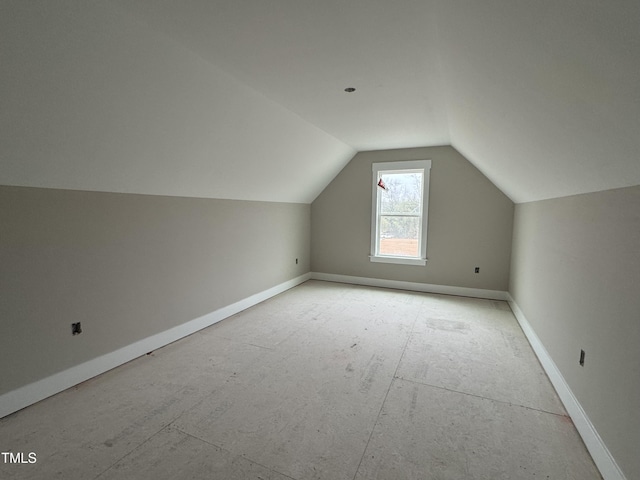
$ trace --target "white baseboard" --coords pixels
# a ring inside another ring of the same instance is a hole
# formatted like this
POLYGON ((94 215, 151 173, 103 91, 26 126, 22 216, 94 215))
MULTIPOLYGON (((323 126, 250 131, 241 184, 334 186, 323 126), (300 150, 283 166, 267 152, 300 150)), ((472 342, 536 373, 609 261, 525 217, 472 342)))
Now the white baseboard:
POLYGON ((508 301, 514 314, 576 427, 600 472, 605 480, 627 480, 609 451, 520 308, 507 292, 499 291, 379 279, 313 272, 300 276, 183 324, 139 341, 122 348, 4 394, 0 395, 0 418, 10 414, 134 359, 198 331, 300 284, 310 279, 387 288, 508 301))
POLYGON ((508 292, 492 290, 450 286, 391 280, 373 278, 342 275, 317 272, 311 272, 311 279, 318 280, 361 285, 386 288, 432 293, 498 300, 508 300, 508 292))
POLYGON ((119 349, 9 392, 0 395, 0 418, 8 415, 107 371, 196 332, 298 285, 310 279, 312 274, 307 273, 229 305, 170 329, 151 336, 119 349))
POLYGON ((512 297, 508 293, 508 301, 514 314, 549 378, 583 440, 604 480, 626 480, 626 478, 601 438, 546 349, 526 318, 523 312, 512 297))

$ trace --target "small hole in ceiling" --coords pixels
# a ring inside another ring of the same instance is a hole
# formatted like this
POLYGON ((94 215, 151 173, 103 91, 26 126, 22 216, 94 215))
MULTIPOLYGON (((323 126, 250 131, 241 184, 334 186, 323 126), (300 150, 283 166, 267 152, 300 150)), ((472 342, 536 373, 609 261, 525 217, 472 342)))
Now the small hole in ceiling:
POLYGON ((352 87, 349 87, 344 89, 345 92, 350 93, 355 92, 356 89, 352 87))

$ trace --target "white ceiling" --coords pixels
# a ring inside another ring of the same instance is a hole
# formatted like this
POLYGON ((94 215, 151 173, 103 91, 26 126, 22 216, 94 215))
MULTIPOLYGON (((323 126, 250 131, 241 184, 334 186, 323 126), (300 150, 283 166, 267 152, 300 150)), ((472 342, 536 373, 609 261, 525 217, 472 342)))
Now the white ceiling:
POLYGON ((193 0, 189 1, 115 0, 120 5, 182 43, 201 56, 358 151, 444 144, 450 144, 441 70, 439 65, 434 9, 427 0, 392 2, 385 0, 291 0, 263 1, 193 0), (356 87, 356 93, 345 94, 345 87, 356 87))
POLYGON ((18 80, 3 82, 8 91, 19 94, 0 119, 13 133, 0 152, 10 166, 0 169, 0 183, 228 198, 310 202, 356 151, 452 144, 516 203, 640 184, 640 2, 633 0, 482 1, 468 0, 110 0, 110 9, 99 2, 65 1, 66 9, 41 1, 38 9, 23 6, 32 2, 10 1, 2 47, 18 80), (70 71, 82 98, 100 110, 108 108, 113 120, 100 118, 89 133, 85 122, 68 113, 54 129, 46 120, 73 101, 70 71), (277 193, 260 184, 269 172, 290 172, 277 193), (52 83, 59 98, 43 102, 29 94, 52 83), (103 104, 90 96, 103 77, 113 92, 104 94, 103 104), (146 127, 118 128, 122 119, 130 119, 133 110, 146 127), (24 130, 35 124, 49 129, 49 141, 24 130), (51 56, 60 56, 64 69, 52 64, 41 70, 51 56), (61 147, 60 134, 75 141, 61 147), (14 48, 27 38, 30 48, 14 48), (16 113, 26 117, 23 123, 15 122, 16 113), (165 120, 177 111, 181 120, 165 120), (356 87, 355 93, 344 93, 344 87, 356 87), (42 151, 54 152, 54 163, 42 151), (181 99, 165 104, 172 94, 181 99), (6 27, 23 26, 7 34, 6 27), (122 146, 114 150, 108 139, 122 146), (28 91, 24 79, 34 84, 28 91))

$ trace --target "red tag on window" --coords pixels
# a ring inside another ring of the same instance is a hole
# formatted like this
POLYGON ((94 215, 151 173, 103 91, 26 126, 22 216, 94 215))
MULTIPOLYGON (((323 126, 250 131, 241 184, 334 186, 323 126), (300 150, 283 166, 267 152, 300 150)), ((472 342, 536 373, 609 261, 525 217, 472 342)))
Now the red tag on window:
POLYGON ((377 185, 381 188, 385 190, 387 189, 385 184, 382 179, 380 179, 377 185))

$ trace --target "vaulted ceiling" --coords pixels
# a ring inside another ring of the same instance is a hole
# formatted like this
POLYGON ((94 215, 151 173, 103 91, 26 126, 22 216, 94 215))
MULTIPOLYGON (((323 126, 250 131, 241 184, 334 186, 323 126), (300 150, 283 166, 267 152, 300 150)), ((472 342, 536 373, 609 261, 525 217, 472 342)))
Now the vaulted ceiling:
POLYGON ((449 144, 456 148, 516 203, 640 184, 640 3, 636 0, 475 1, 471 0, 112 0, 108 2, 3 0, 0 9, 1 112, 0 184, 256 200, 310 202, 357 151, 449 144))

